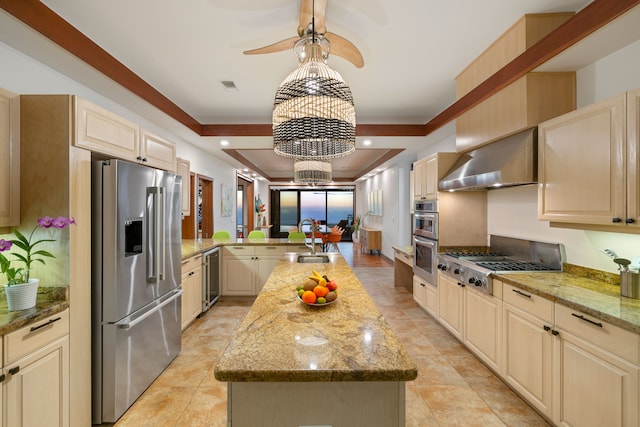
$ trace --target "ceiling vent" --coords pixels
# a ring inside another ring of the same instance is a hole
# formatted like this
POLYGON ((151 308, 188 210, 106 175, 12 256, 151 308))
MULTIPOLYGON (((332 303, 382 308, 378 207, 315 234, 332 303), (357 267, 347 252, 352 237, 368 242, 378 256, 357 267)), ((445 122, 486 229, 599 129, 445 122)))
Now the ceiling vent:
POLYGON ((228 91, 235 92, 239 91, 237 86, 236 85, 233 81, 228 81, 224 80, 226 81, 221 81, 221 83, 227 92, 228 91))

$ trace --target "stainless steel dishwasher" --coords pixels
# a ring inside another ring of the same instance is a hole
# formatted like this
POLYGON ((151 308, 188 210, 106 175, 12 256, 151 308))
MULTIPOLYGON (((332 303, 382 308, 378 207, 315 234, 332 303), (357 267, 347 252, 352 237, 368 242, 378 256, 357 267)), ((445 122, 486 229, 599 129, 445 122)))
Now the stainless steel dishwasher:
POLYGON ((203 305, 202 310, 203 312, 209 309, 218 299, 220 295, 220 248, 216 247, 204 253, 203 258, 203 305))

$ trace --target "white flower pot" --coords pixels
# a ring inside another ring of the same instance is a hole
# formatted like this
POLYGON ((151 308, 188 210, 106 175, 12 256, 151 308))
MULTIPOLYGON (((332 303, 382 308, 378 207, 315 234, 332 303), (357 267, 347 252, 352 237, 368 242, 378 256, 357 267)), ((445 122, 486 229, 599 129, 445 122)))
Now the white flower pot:
POLYGON ((37 293, 39 285, 39 279, 30 279, 26 284, 17 284, 10 286, 4 285, 5 293, 7 298, 8 310, 11 311, 23 310, 34 307, 36 304, 37 293))

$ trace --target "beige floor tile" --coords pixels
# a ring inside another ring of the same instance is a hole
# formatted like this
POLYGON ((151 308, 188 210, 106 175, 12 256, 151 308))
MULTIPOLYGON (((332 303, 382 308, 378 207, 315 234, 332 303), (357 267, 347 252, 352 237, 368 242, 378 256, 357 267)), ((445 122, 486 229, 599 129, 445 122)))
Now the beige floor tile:
POLYGON ((199 387, 196 391, 188 405, 176 423, 174 427, 226 427, 227 419, 226 387, 222 388, 218 387, 199 387))
POLYGON ((412 356, 418 368, 418 377, 414 380, 414 384, 419 385, 453 385, 462 386, 466 389, 470 389, 468 385, 452 365, 451 367, 446 357, 438 355, 433 355, 429 356, 412 356))
POLYGON ((208 358, 193 356, 186 356, 181 354, 176 358, 154 382, 152 386, 159 387, 196 387, 200 384, 211 367, 214 365, 215 361, 208 358))
POLYGON ((173 427, 176 423, 196 392, 196 387, 152 387, 148 389, 120 419, 113 427, 173 427))
POLYGON ((451 427, 455 426, 466 427, 504 427, 505 425, 496 414, 487 407, 474 407, 472 408, 463 408, 434 410, 433 412, 439 426, 444 427, 451 427))

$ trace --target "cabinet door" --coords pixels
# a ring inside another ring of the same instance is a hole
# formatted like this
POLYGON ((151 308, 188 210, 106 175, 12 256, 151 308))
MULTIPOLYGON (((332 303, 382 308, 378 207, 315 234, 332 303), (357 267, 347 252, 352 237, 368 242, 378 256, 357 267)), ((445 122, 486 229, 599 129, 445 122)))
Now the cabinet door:
POLYGON ((143 129, 140 141, 140 147, 139 154, 143 163, 150 166, 155 167, 169 171, 174 172, 176 171, 176 148, 174 143, 158 136, 148 131, 143 129))
POLYGON ((640 128, 640 89, 638 89, 627 93, 627 189, 627 218, 634 220, 633 224, 640 227, 640 128))
POLYGON ((623 360, 564 331, 560 331, 559 349, 555 358, 558 364, 559 378, 556 391, 559 405, 555 412, 554 420, 557 425, 589 427, 605 426, 638 426, 638 391, 639 385, 638 381, 640 368, 623 360))
POLYGON ((56 427, 69 426, 69 372, 68 335, 67 335, 7 366, 7 372, 14 371, 6 381, 6 426, 25 427, 47 426, 56 427))
POLYGON ((421 307, 426 309, 426 284, 415 275, 413 278, 413 298, 421 307))
MULTIPOLYGON (((181 308, 182 306, 182 327, 183 331, 201 312, 203 295, 202 280, 202 270, 200 265, 183 274, 182 279, 182 285, 183 291, 181 308)), ((197 260, 201 260, 199 256, 197 260)))
POLYGON ((256 265, 255 286, 254 293, 257 295, 261 290, 277 264, 281 261, 282 258, 278 256, 257 256, 255 261, 256 265))
POLYGON ((424 174, 424 187, 423 191, 424 195, 427 199, 436 199, 438 195, 438 159, 436 154, 426 160, 424 174))
POLYGON ((624 227, 626 217, 625 162, 624 144, 625 138, 625 96, 619 96, 572 112, 543 123, 539 127, 539 175, 538 218, 543 220, 601 225, 619 224, 624 227))
POLYGON ((140 134, 138 125, 128 121, 81 98, 74 97, 76 105, 76 134, 73 145, 95 152, 133 161, 139 156, 139 140, 140 134))
POLYGON ((502 300, 467 288, 465 295, 465 343, 476 355, 487 363, 495 372, 500 372, 500 359, 502 320, 502 300))
POLYGON ((222 295, 243 296, 250 296, 254 295, 254 267, 255 261, 253 256, 247 257, 236 256, 230 259, 223 259, 223 278, 222 295))
POLYGON ((181 209, 183 216, 191 216, 191 190, 190 167, 190 163, 188 160, 180 158, 176 158, 176 162, 177 174, 182 177, 182 205, 181 209))
POLYGON ((457 282, 459 281, 439 273, 438 278, 438 296, 439 302, 438 306, 439 310, 438 314, 442 324, 455 336, 462 341, 463 337, 464 291, 464 287, 457 282))
POLYGON ((0 227, 19 225, 20 221, 20 128, 19 115, 20 111, 19 96, 0 90, 0 227))
POLYGON ((426 161, 420 161, 415 163, 414 164, 414 191, 413 198, 421 200, 421 199, 425 199, 426 187, 426 161))
POLYGON ((503 321, 503 343, 504 379, 542 413, 550 418, 552 417, 552 367, 553 337, 549 331, 552 325, 545 325, 542 320, 504 302, 503 307, 504 316, 503 321))

